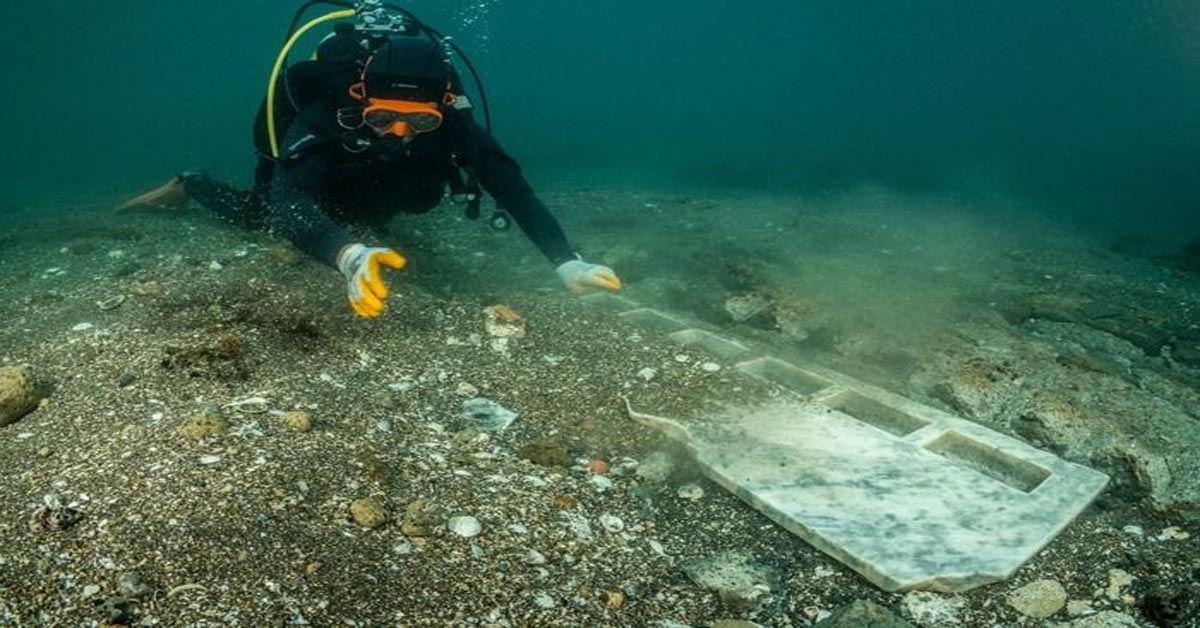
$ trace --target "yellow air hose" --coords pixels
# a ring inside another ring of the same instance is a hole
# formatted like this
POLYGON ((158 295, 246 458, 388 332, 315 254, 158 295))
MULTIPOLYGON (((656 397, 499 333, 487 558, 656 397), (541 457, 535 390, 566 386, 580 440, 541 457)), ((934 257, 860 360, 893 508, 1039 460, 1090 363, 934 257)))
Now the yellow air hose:
POLYGON ((355 16, 356 12, 354 9, 344 9, 330 13, 312 20, 299 29, 290 37, 281 50, 273 67, 269 81, 266 98, 267 129, 272 158, 279 159, 281 155, 279 148, 274 116, 276 86, 279 75, 291 49, 300 38, 314 27, 326 22, 355 16))

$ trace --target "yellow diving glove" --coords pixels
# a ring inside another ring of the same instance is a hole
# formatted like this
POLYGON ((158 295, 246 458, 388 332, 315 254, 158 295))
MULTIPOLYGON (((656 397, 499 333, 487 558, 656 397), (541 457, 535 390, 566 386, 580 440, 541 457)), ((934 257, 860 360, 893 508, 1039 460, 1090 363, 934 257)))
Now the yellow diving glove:
POLYGON ((388 287, 382 280, 381 271, 384 267, 397 270, 402 269, 406 264, 406 258, 390 248, 368 247, 362 244, 352 244, 344 247, 337 256, 336 263, 338 269, 347 280, 349 301, 353 310, 360 316, 366 318, 375 318, 384 311, 384 302, 389 293, 388 287))
POLYGON ((605 266, 588 263, 581 260, 571 260, 558 266, 556 272, 567 288, 575 293, 581 293, 586 291, 590 288, 599 288, 611 291, 621 290, 622 283, 613 270, 605 266))

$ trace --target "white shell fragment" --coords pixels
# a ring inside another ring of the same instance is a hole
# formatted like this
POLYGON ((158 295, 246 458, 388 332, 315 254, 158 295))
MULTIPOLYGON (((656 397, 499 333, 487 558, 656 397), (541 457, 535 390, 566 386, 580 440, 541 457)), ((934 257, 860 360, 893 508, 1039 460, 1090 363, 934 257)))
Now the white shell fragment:
POLYGON ((456 516, 450 518, 448 522, 449 529, 460 537, 469 538, 477 536, 482 530, 482 526, 478 519, 472 516, 456 516))

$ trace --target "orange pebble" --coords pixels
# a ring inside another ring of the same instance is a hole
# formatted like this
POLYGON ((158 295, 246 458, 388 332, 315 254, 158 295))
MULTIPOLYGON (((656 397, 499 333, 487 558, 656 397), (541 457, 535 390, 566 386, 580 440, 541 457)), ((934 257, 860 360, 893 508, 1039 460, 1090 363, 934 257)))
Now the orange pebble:
POLYGON ((609 470, 609 465, 603 460, 598 458, 590 461, 587 465, 588 471, 598 474, 606 474, 609 470))

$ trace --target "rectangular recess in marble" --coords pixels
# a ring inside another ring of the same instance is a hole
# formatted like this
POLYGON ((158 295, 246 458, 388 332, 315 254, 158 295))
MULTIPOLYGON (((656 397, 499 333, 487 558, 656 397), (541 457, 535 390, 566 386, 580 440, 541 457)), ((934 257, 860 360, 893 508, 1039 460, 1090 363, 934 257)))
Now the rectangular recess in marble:
POLYGON ((991 445, 975 440, 953 430, 943 434, 925 446, 928 450, 1023 492, 1030 493, 1040 485, 1050 476, 1051 472, 1035 464, 1008 454, 991 445))
POLYGON ((686 323, 672 316, 651 308, 641 308, 619 313, 618 315, 621 319, 634 324, 654 331, 669 332, 677 331, 687 327, 686 323))
POLYGON ((821 403, 861 421, 898 437, 904 437, 932 423, 929 419, 916 416, 884 404, 876 400, 851 390, 847 390, 826 399, 822 399, 821 403))
POLYGON ((740 342, 727 339, 712 333, 698 329, 685 329, 670 334, 670 338, 685 346, 696 346, 716 356, 728 358, 744 354, 750 350, 740 342))
POLYGON ((828 387, 832 385, 830 381, 801 369, 785 361, 770 357, 765 357, 737 364, 737 368, 747 373, 782 385, 800 394, 807 395, 828 387))

